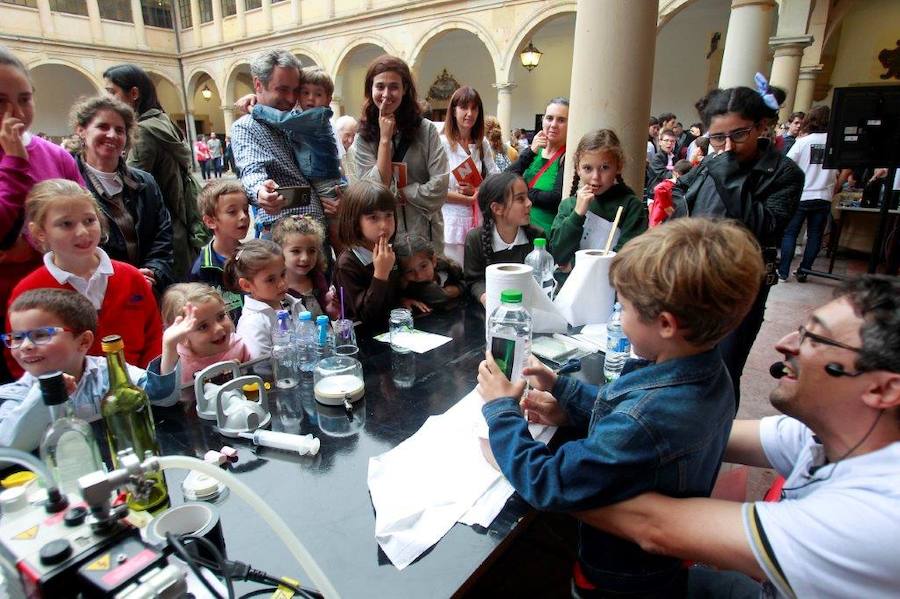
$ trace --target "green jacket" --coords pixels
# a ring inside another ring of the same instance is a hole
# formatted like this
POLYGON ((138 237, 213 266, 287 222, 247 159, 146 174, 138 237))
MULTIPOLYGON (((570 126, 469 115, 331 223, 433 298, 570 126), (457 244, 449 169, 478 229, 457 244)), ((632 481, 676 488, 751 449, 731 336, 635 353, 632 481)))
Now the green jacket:
POLYGON ((202 223, 196 199, 201 187, 191 173, 192 163, 192 153, 179 130, 165 113, 158 109, 150 109, 141 114, 138 120, 138 131, 134 137, 127 161, 128 165, 151 173, 159 187, 172 220, 176 280, 186 280, 196 253, 209 240, 209 234, 202 223))
MULTIPOLYGON (((589 203, 589 211, 610 222, 614 221, 616 212, 619 206, 623 206, 623 213, 618 226, 622 233, 613 249, 617 251, 629 240, 644 232, 648 225, 647 212, 643 203, 627 185, 618 183, 589 203)), ((550 232, 549 249, 556 263, 561 266, 573 263, 575 254, 580 248, 585 218, 574 211, 576 197, 569 197, 561 202, 550 232)))

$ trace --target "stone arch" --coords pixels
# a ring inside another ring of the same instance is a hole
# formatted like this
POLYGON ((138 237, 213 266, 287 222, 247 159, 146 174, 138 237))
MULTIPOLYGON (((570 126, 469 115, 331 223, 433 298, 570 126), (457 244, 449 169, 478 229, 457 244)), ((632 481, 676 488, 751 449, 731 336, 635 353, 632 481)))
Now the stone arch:
POLYGON ((221 89, 214 77, 203 68, 197 68, 189 76, 187 87, 189 105, 196 122, 200 125, 197 129, 197 134, 208 133, 212 131, 221 132, 225 131, 224 115, 222 110, 223 100, 221 89), (203 88, 208 86, 212 94, 208 101, 201 95, 203 88))
POLYGON ((97 93, 101 93, 104 89, 102 82, 102 77, 98 76, 77 63, 56 57, 53 58, 39 59, 25 65, 33 72, 37 68, 52 65, 57 65, 61 67, 65 67, 76 71, 91 83, 97 93))
POLYGON ((335 86, 333 98, 339 106, 341 114, 349 114, 353 116, 358 116, 358 110, 362 104, 363 92, 361 88, 364 77, 365 67, 361 64, 353 65, 354 55, 360 53, 370 55, 363 61, 366 63, 377 56, 385 53, 397 55, 394 47, 375 37, 365 37, 356 40, 341 52, 330 71, 335 86))
POLYGON ((290 49, 289 51, 300 60, 303 66, 310 66, 310 63, 322 68, 326 68, 325 62, 319 53, 306 46, 298 46, 290 49), (304 56, 308 61, 303 60, 304 56))
POLYGON ((526 46, 528 38, 548 21, 561 15, 576 12, 576 2, 569 1, 548 8, 543 7, 536 10, 527 18, 516 33, 502 58, 500 73, 503 81, 511 81, 515 62, 521 49, 526 46))
POLYGON ((71 108, 80 97, 91 97, 103 93, 103 88, 88 70, 63 60, 45 60, 29 66, 35 90, 34 98, 35 114, 31 129, 35 132, 43 132, 55 138, 67 136, 72 133, 68 118, 71 108))
POLYGON ((371 34, 355 38, 343 48, 332 64, 328 72, 339 75, 346 59, 356 50, 367 45, 377 46, 384 50, 385 53, 397 56, 401 56, 393 45, 385 39, 379 36, 371 34))
MULTIPOLYGON (((177 107, 182 113, 184 110, 184 99, 180 85, 175 83, 170 77, 155 69, 142 66, 146 71, 157 88, 158 94, 159 95, 160 84, 168 85, 175 91, 174 96, 177 100, 177 107)), ((169 108, 165 110, 169 113, 169 108)))
POLYGON ((494 57, 500 56, 500 51, 491 35, 479 25, 468 20, 457 19, 440 24, 423 34, 410 53, 409 63, 412 70, 418 72, 424 54, 432 44, 445 34, 454 30, 465 31, 474 35, 484 46, 491 60, 491 65, 496 76, 500 74, 494 57))
POLYGON ((235 87, 238 81, 239 76, 243 74, 249 75, 250 71, 250 63, 245 60, 238 60, 228 69, 225 80, 224 95, 224 101, 226 105, 231 105, 238 98, 235 87))
POLYGON ((685 9, 698 0, 662 0, 660 3, 657 26, 657 32, 663 28, 667 23, 679 13, 685 9))

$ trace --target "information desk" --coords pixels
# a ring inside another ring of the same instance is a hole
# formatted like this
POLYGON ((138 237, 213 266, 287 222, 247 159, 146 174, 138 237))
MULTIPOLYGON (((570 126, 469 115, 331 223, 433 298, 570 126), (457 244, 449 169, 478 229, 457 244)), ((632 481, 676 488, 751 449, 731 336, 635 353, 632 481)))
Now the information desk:
MULTIPOLYGON (((245 441, 218 436, 210 422, 197 418, 191 391, 185 391, 186 403, 170 409, 153 408, 163 454, 202 455, 227 444, 239 449, 240 459, 230 470, 262 496, 290 526, 343 597, 448 597, 464 591, 521 531, 533 510, 515 493, 488 530, 456 524, 440 542, 403 571, 398 571, 382 553, 374 537, 375 515, 367 487, 368 458, 392 449, 417 431, 429 416, 443 413, 475 386, 477 368, 485 348, 483 307, 474 304, 447 314, 425 316, 416 320, 416 328, 453 337, 453 341, 425 354, 397 354, 385 343, 361 339, 359 358, 364 367, 366 395, 358 404, 354 420, 366 419, 357 433, 342 437, 327 436, 319 429, 319 419, 328 429, 349 424, 342 408, 324 414, 313 399, 311 380, 296 393, 274 393, 272 429, 313 434, 321 440, 319 455, 302 457, 261 447, 256 457, 245 441)), ((218 502, 229 556, 279 576, 300 576, 297 565, 261 519, 237 497, 229 496, 218 502)), ((182 504, 180 485, 185 473, 166 474, 174 504, 182 504)), ((600 354, 590 370, 603 369, 600 354)))

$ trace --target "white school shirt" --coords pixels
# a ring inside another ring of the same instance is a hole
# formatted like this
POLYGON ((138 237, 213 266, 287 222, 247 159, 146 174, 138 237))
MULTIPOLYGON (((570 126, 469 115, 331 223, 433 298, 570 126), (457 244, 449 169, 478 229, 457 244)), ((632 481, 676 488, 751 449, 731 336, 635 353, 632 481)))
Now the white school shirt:
POLYGON ((494 225, 492 231, 492 248, 494 253, 512 249, 515 246, 527 244, 530 242, 522 227, 519 228, 515 238, 511 244, 504 241, 497 230, 496 225, 494 225))
POLYGON ((757 561, 768 577, 764 590, 768 596, 834 598, 854 597, 879 598, 897 597, 900 586, 900 564, 896 551, 900 528, 900 441, 879 450, 825 465, 824 448, 804 424, 786 415, 761 419, 760 438, 767 460, 785 478, 784 497, 780 502, 760 502, 743 504, 744 529, 757 561))
POLYGON ((98 311, 101 307, 108 285, 108 278, 114 274, 113 267, 109 257, 103 249, 96 248, 95 253, 100 259, 100 264, 88 280, 64 270, 57 266, 53 261, 54 252, 47 252, 43 257, 44 264, 53 278, 61 285, 68 283, 79 293, 86 297, 98 311))
MULTIPOLYGON (((452 171, 471 156, 479 172, 481 171, 482 157, 484 157, 485 177, 499 172, 488 143, 483 137, 480 144, 469 144, 467 153, 461 144, 457 144, 452 148, 446 136, 442 134, 440 139, 448 160, 449 174, 449 182, 448 191, 459 192, 460 186, 452 171)), ((475 226, 473 206, 458 204, 444 203, 441 209, 444 222, 444 242, 450 244, 464 244, 467 232, 475 226)))
POLYGON ((821 199, 827 201, 831 200, 838 170, 823 168, 827 133, 812 133, 797 139, 788 152, 787 157, 793 160, 804 173, 805 177, 804 187, 801 196, 801 201, 821 199))
MULTIPOLYGON (((277 311, 265 303, 248 296, 244 296, 244 303, 238 324, 235 332, 243 339, 252 359, 271 353, 272 346, 272 332, 277 322, 277 311)), ((292 322, 300 312, 305 310, 301 300, 286 293, 281 303, 284 309, 288 310, 291 315, 292 322)))

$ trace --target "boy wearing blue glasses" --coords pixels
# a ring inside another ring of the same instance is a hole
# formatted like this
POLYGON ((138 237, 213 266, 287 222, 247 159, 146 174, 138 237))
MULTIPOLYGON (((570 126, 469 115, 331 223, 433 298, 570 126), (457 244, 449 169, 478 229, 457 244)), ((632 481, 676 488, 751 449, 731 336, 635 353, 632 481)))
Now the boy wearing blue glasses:
MULTIPOLYGON (((27 451, 36 449, 50 420, 49 412, 43 404, 37 376, 60 370, 67 376, 67 385, 75 414, 86 421, 100 418, 100 401, 109 387, 106 358, 87 355, 97 327, 97 311, 83 295, 72 291, 53 289, 39 289, 23 293, 9 308, 10 331, 0 336, 25 373, 18 381, 0 386, 0 446, 9 446, 27 451)), ((164 406, 173 405, 177 400, 179 374, 177 370, 178 356, 176 350, 177 343, 195 325, 193 316, 189 315, 167 329, 163 337, 163 354, 150 363, 147 370, 128 365, 130 377, 138 386, 144 388, 153 404, 164 406)))

